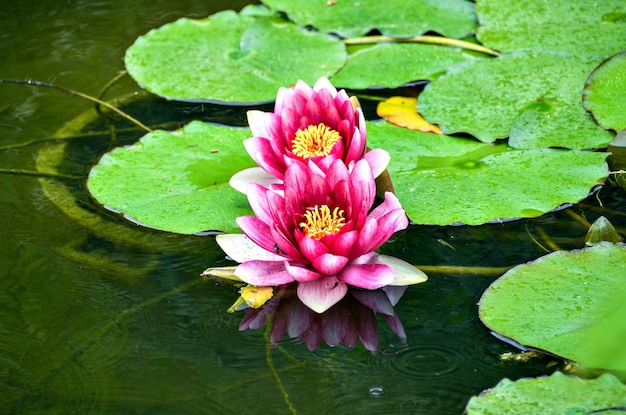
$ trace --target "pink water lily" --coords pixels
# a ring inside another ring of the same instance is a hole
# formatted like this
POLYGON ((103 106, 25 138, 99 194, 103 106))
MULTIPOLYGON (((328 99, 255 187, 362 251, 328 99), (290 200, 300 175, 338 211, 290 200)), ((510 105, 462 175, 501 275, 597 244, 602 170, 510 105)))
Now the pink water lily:
POLYGON ((293 88, 279 88, 273 113, 254 110, 248 112, 248 121, 253 137, 244 141, 244 145, 247 151, 260 167, 245 170, 233 176, 230 183, 235 189, 245 192, 249 181, 263 184, 281 183, 285 176, 286 169, 293 164, 313 165, 326 172, 335 160, 342 160, 350 169, 355 162, 363 158, 367 160, 375 177, 381 174, 386 168, 390 160, 389 154, 380 148, 366 152, 366 132, 364 116, 356 98, 350 98, 344 90, 339 91, 325 78, 320 78, 312 88, 303 81, 298 81, 293 88))
MULTIPOLYGON (((370 165, 364 158, 355 162, 351 170, 340 160, 333 161, 325 171, 299 163, 292 164, 284 172, 284 192, 275 192, 257 184, 250 184, 247 193, 249 202, 256 216, 237 217, 237 223, 246 236, 263 251, 258 255, 251 250, 242 256, 246 258, 235 270, 235 275, 248 284, 259 286, 276 286, 296 281, 298 296, 303 303, 318 313, 324 312, 342 299, 350 286, 371 290, 390 285, 405 285, 424 281, 427 277, 414 267, 396 258, 387 257, 374 252, 394 233, 407 227, 408 223, 405 213, 394 194, 387 192, 383 202, 372 210, 376 191, 374 178, 370 165)), ((238 255, 231 245, 219 243, 226 252, 236 260, 238 255)))

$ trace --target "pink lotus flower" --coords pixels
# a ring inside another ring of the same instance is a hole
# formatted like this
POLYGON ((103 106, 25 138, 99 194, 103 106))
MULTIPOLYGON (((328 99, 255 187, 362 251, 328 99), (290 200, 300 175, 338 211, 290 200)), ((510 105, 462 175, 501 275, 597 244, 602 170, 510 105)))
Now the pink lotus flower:
POLYGON ((386 192, 384 201, 370 212, 375 199, 376 187, 370 164, 364 159, 355 162, 353 168, 349 170, 342 160, 334 160, 325 171, 296 162, 286 169, 284 177, 284 192, 275 192, 257 184, 250 184, 247 192, 250 205, 256 216, 237 217, 237 223, 244 233, 255 245, 244 247, 237 241, 242 235, 219 235, 217 241, 230 257, 241 263, 233 273, 246 283, 257 286, 276 286, 297 281, 297 295, 304 304, 318 313, 324 312, 342 299, 350 286, 371 290, 390 285, 406 285, 426 281, 426 276, 416 268, 401 260, 374 252, 394 233, 407 227, 408 223, 405 213, 394 194, 386 192))
POLYGON ((366 133, 364 116, 356 98, 350 98, 343 89, 338 92, 326 78, 320 78, 312 88, 301 80, 292 88, 280 88, 277 95, 274 112, 265 112, 254 110, 248 112, 248 121, 253 137, 244 141, 244 145, 247 151, 260 167, 244 170, 234 175, 230 182, 233 187, 245 193, 248 181, 264 184, 280 183, 284 178, 286 169, 293 164, 314 165, 326 172, 335 160, 342 160, 350 169, 356 161, 366 158, 376 178, 385 170, 390 159, 389 153, 381 149, 376 149, 366 152, 366 133))

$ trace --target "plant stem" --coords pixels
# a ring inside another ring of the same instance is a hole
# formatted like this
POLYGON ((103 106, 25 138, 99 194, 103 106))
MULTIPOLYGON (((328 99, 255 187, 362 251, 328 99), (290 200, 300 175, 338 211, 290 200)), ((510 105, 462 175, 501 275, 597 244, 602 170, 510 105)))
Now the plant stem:
POLYGON ((148 132, 152 132, 152 130, 136 119, 127 114, 110 104, 97 98, 91 96, 77 91, 54 84, 31 80, 0 79, 0 83, 9 83, 21 85, 44 87, 56 89, 61 91, 87 100, 104 107, 112 111, 134 124, 148 132))
POLYGON ((423 43, 454 47, 458 47, 463 49, 470 50, 494 56, 500 56, 500 53, 480 45, 465 41, 438 36, 422 35, 424 36, 419 36, 404 38, 400 38, 385 36, 368 36, 344 39, 344 44, 349 45, 354 45, 389 42, 392 43, 423 43))

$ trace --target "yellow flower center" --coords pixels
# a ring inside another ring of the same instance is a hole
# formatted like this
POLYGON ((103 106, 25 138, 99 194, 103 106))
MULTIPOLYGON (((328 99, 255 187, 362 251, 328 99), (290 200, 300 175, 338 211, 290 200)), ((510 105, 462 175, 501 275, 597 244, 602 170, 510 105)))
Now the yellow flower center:
POLYGON ((310 125, 304 130, 300 129, 295 133, 295 137, 292 141, 292 150, 293 154, 303 159, 307 159, 316 156, 327 156, 331 151, 334 146, 341 138, 340 134, 323 123, 316 125, 310 125))
POLYGON ((317 240, 319 240, 326 235, 338 233, 345 224, 344 211, 337 207, 331 212, 330 208, 326 205, 316 206, 312 209, 306 211, 304 215, 304 221, 299 224, 300 228, 303 230, 304 234, 317 240))

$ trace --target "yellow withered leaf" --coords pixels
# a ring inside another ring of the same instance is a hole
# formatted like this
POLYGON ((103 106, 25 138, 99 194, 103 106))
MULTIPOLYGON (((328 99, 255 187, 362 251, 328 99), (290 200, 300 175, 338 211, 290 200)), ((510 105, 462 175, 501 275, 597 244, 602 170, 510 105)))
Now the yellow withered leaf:
POLYGON ((261 287, 249 285, 248 286, 242 287, 240 291, 241 298, 252 308, 258 308, 265 304, 268 300, 272 298, 273 294, 273 287, 261 287))
POLYGON ((424 132, 430 132, 439 134, 443 134, 438 126, 428 123, 418 112, 418 102, 417 98, 404 97, 400 96, 395 96, 379 103, 377 107, 377 114, 388 122, 395 125, 424 132))

